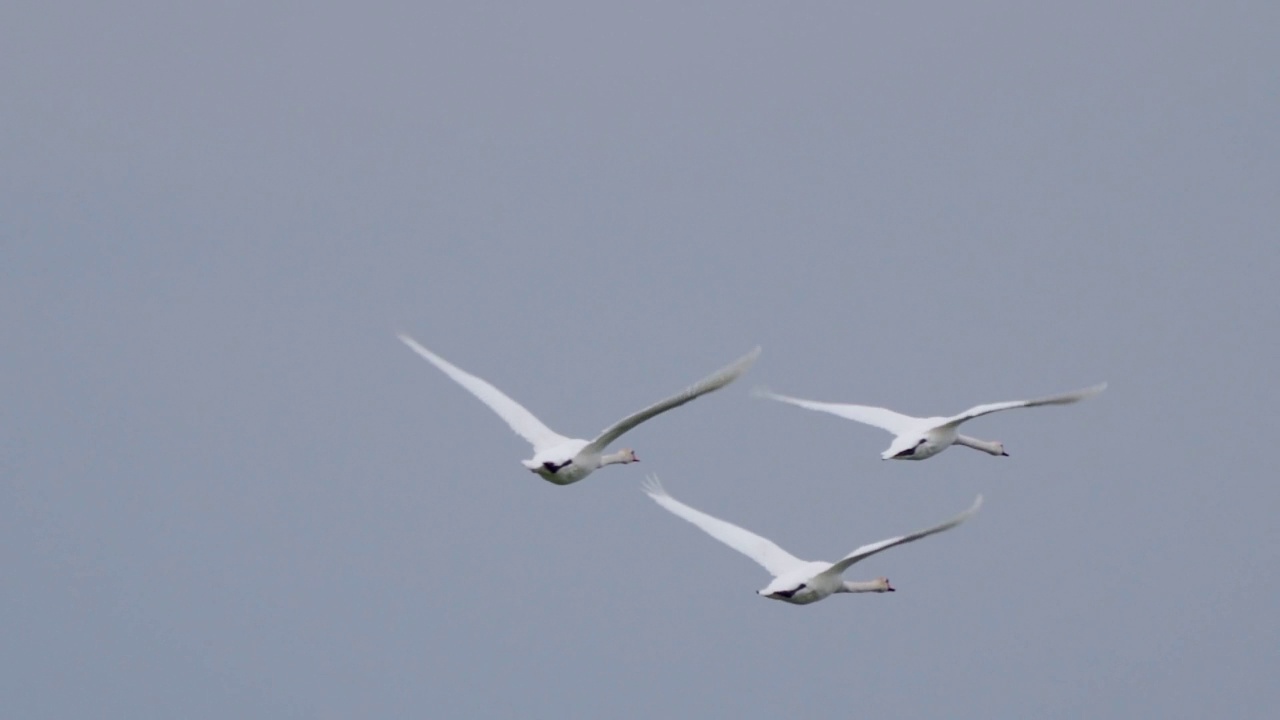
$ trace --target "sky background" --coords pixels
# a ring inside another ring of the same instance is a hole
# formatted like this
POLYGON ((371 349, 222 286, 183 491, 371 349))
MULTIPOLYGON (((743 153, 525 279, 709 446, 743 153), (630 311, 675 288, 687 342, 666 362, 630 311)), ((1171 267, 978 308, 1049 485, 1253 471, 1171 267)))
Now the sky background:
POLYGON ((694 717, 770 718, 801 713, 895 717, 1271 717, 1280 698, 1280 561, 1276 470, 1280 148, 1280 5, 1268 2, 894 3, 291 3, 15 2, 0 8, 0 692, 9 718, 694 717), (558 488, 521 468, 530 448, 477 400, 395 340, 399 330, 506 391, 561 433, 584 437, 762 344, 765 352, 742 381, 634 429, 623 439, 643 460, 558 488), (834 560, 863 543, 937 523, 985 494, 983 512, 959 529, 878 555, 845 575, 893 578, 897 594, 839 596, 802 608, 756 597, 769 578, 758 566, 651 503, 639 488, 650 471, 681 501, 767 536, 801 558, 834 560), (1078 406, 1005 412, 970 423, 968 434, 1006 442, 1010 459, 956 448, 921 464, 878 460, 890 436, 846 420, 751 398, 753 385, 814 399, 878 404, 925 416, 1102 382, 1110 389, 1078 406))

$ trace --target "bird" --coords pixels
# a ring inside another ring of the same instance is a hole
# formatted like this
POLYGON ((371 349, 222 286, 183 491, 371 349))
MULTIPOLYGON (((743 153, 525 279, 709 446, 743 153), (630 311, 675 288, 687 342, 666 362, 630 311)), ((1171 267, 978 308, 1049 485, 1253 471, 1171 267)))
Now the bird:
POLYGON ((894 434, 895 438, 889 447, 881 453, 881 460, 924 460, 940 453, 952 444, 958 444, 979 450, 995 456, 1010 456, 1001 442, 983 440, 960 434, 957 429, 965 422, 989 413, 1018 408, 1070 404, 1100 393, 1108 386, 1105 382, 1081 390, 1029 400, 1018 400, 978 405, 953 416, 920 418, 906 415, 880 407, 813 401, 774 393, 766 388, 755 388, 755 395, 812 410, 825 412, 883 429, 894 434))
POLYGON ((979 494, 971 507, 948 521, 927 529, 861 546, 835 563, 800 560, 769 540, 740 527, 697 510, 675 499, 663 487, 656 475, 649 475, 643 486, 644 492, 663 508, 695 525, 714 538, 745 555, 764 567, 775 579, 756 593, 760 596, 799 605, 817 602, 835 593, 892 592, 896 590, 885 576, 869 581, 856 582, 843 580, 841 574, 852 565, 884 550, 953 528, 971 517, 983 504, 979 494))
POLYGON ((568 438, 550 429, 528 410, 486 381, 460 369, 424 347, 407 334, 398 333, 400 340, 482 401, 508 424, 514 432, 533 445, 534 457, 522 461, 523 466, 550 482, 559 485, 568 485, 583 480, 594 471, 607 465, 636 463, 640 460, 632 449, 624 448, 612 453, 604 453, 607 447, 625 433, 646 420, 728 385, 748 370, 762 351, 759 347, 682 391, 623 418, 603 430, 592 440, 568 438))

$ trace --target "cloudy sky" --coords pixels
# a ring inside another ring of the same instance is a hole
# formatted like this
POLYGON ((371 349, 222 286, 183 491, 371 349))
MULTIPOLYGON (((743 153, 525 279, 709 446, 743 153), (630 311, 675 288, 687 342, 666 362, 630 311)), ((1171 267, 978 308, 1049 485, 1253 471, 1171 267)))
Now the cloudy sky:
POLYGON ((908 717, 1271 717, 1280 657, 1276 365, 1279 343, 1280 5, 1256 2, 1019 3, 536 3, 40 3, 17 0, 0 9, 0 651, 0 694, 12 718, 689 717, 773 718, 794 713, 908 717), (508 392, 563 434, 586 436, 760 345, 762 357, 740 382, 645 424, 624 438, 643 460, 558 488, 520 467, 530 448, 478 401, 394 339, 399 330, 508 392), (680 500, 770 537, 801 558, 834 560, 860 544, 942 521, 984 494, 985 508, 967 525, 855 565, 848 578, 892 577, 897 594, 843 595, 801 608, 756 597, 769 578, 758 566, 651 503, 639 488, 650 471, 680 500), (969 433, 1006 442, 1009 459, 956 448, 921 464, 878 460, 891 437, 874 428, 750 397, 751 387, 929 415, 1102 382, 1110 389, 1077 406, 1008 412, 972 422, 969 433))

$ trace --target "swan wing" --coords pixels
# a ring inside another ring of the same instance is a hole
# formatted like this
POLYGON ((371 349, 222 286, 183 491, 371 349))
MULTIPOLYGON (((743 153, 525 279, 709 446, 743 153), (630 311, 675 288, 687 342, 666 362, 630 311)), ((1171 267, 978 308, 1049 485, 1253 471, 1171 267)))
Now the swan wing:
POLYGON ((908 432, 920 423, 921 419, 895 412, 885 408, 852 404, 830 403, 802 399, 775 393, 765 388, 758 388, 753 392, 757 396, 779 401, 807 409, 829 413, 858 422, 880 428, 896 435, 908 432))
POLYGON ((551 430, 525 408, 486 381, 460 369, 425 348, 408 335, 398 334, 400 340, 482 401, 508 424, 512 430, 532 444, 536 453, 570 440, 551 430))
POLYGON ((704 513, 682 503, 666 492, 656 476, 649 476, 642 489, 663 508, 695 525, 711 536, 755 561, 776 577, 806 564, 771 541, 742 528, 704 513))
POLYGON ((722 388, 735 380, 750 368, 762 350, 758 347, 729 365, 717 371, 677 394, 665 399, 620 420, 604 430, 584 448, 583 452, 599 453, 619 437, 639 424, 657 415, 689 402, 702 395, 722 388))
POLYGON ((982 504, 982 498, 980 494, 970 508, 949 520, 933 527, 905 535, 891 538, 859 547, 839 561, 833 564, 825 573, 839 575, 852 565, 866 558, 895 546, 911 542, 955 527, 966 520, 978 511, 982 504))
POLYGON ((943 425, 956 426, 968 420, 987 414, 1010 409, 1048 405, 1058 405, 1074 403, 1102 392, 1108 386, 1105 382, 1081 390, 1028 400, 1009 401, 978 405, 947 419, 943 425))

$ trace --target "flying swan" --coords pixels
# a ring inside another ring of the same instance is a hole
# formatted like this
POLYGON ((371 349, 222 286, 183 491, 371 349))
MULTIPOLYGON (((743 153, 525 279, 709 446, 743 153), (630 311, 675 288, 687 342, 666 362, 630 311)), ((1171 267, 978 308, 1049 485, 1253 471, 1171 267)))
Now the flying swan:
POLYGON ((755 395, 813 410, 825 412, 883 429, 895 435, 894 441, 881 455, 882 459, 924 460, 941 452, 953 444, 959 444, 998 456, 1009 456, 1001 442, 982 440, 957 433, 959 426, 967 421, 986 414, 1010 409, 1048 405, 1071 404, 1099 393, 1108 386, 1105 382, 1082 390, 1035 399, 1000 402, 975 406, 955 416, 920 418, 905 415, 880 407, 812 401, 773 393, 765 388, 756 388, 755 395))
POLYGON ((567 438, 551 430, 526 409, 486 381, 463 371, 427 349, 402 332, 398 337, 404 343, 486 404, 508 424, 514 432, 532 444, 535 456, 521 462, 525 467, 552 483, 566 485, 580 481, 597 469, 606 465, 639 462, 636 453, 627 447, 606 455, 605 448, 635 426, 657 415, 689 402, 702 395, 724 387, 739 377, 753 364, 760 352, 758 347, 728 366, 719 370, 681 392, 624 418, 605 429, 593 440, 567 438))
POLYGON ((847 568, 864 559, 889 548, 917 540, 955 527, 976 513, 982 504, 982 495, 978 496, 970 508, 942 524, 906 535, 891 538, 860 547, 835 563, 799 560, 769 540, 737 526, 706 514, 680 502, 667 493, 656 476, 649 476, 643 490, 663 508, 695 525, 714 538, 747 556, 765 568, 775 579, 756 593, 762 596, 800 605, 814 603, 835 593, 890 592, 896 591, 885 577, 863 582, 844 581, 840 576, 847 568))

